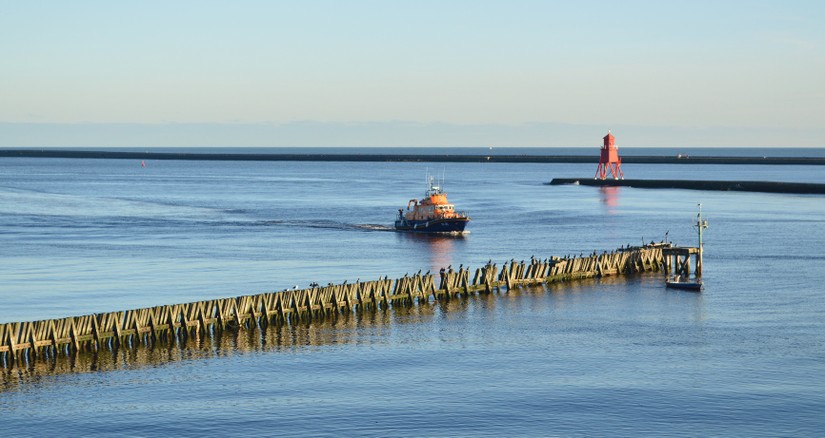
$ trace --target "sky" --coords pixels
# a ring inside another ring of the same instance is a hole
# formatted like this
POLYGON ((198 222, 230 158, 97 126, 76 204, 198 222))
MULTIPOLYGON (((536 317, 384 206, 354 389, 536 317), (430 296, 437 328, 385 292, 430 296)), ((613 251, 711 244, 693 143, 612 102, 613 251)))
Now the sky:
POLYGON ((594 146, 610 128, 622 146, 764 146, 825 147, 825 1, 462 1, 207 1, 0 1, 0 147, 75 146, 247 146, 594 146))

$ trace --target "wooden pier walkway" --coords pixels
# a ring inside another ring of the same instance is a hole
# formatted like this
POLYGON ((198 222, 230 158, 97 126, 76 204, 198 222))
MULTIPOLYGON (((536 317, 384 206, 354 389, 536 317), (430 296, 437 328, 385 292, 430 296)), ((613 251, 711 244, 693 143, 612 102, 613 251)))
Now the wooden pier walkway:
POLYGON ((443 270, 437 274, 417 274, 396 279, 383 278, 372 281, 359 281, 300 290, 290 290, 227 298, 37 321, 0 323, 0 369, 27 368, 40 361, 74 361, 78 352, 107 350, 151 348, 157 344, 184 345, 188 337, 216 337, 227 331, 238 332, 272 325, 283 326, 333 318, 337 315, 400 306, 426 305, 433 300, 448 300, 454 297, 512 289, 523 286, 660 270, 664 264, 663 249, 672 247, 669 243, 652 243, 645 246, 622 248, 609 252, 584 256, 553 257, 542 260, 534 258, 526 262, 512 260, 500 266, 491 263, 474 270, 462 266, 457 270, 443 270), (440 283, 436 287, 436 275, 440 283))

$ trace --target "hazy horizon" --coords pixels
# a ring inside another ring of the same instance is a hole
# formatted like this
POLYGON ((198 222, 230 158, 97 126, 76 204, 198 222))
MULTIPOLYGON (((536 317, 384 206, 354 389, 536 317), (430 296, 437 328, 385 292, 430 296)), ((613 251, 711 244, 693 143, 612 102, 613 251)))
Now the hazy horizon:
MULTIPOLYGON (((306 121, 288 124, 200 124, 196 123, 162 124, 20 124, 0 123, 0 147, 296 147, 501 147, 532 148, 553 147, 599 147, 608 129, 599 126, 550 124, 486 125, 425 124, 397 122, 329 124, 306 121)), ((618 147, 807 147, 822 148, 825 129, 817 129, 817 136, 793 129, 763 128, 749 130, 753 137, 742 138, 737 128, 696 128, 617 126, 610 131, 616 136, 618 147)))
POLYGON ((472 1, 399 3, 314 1, 305 3, 254 1, 223 3, 146 1, 134 5, 96 1, 9 4, 2 6, 0 50, 4 63, 0 79, 0 147, 58 146, 223 147, 421 146, 526 147, 585 147, 599 144, 602 136, 611 128, 620 146, 645 147, 825 147, 825 4, 817 1, 692 3, 582 1, 575 2, 511 1, 472 1))

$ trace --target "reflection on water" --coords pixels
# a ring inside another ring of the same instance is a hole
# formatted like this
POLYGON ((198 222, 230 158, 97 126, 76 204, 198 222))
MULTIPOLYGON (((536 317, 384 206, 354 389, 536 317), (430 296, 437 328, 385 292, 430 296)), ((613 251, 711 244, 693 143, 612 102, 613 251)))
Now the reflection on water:
POLYGON ((422 253, 426 253, 429 260, 429 269, 433 272, 438 272, 441 268, 445 268, 453 264, 453 259, 456 246, 465 243, 466 235, 446 235, 411 233, 398 233, 400 238, 411 243, 410 247, 412 251, 416 252, 416 259, 422 253))
POLYGON ((434 306, 424 304, 415 306, 397 306, 390 309, 371 309, 332 315, 327 319, 287 324, 260 325, 244 330, 215 330, 211 336, 194 335, 187 337, 180 335, 168 341, 159 339, 152 345, 142 344, 128 347, 77 352, 67 356, 61 352, 59 357, 41 355, 25 364, 0 370, 0 392, 42 379, 50 375, 131 369, 206 358, 227 357, 247 352, 288 351, 308 346, 369 343, 389 333, 388 328, 392 325, 426 323, 431 321, 436 313, 457 310, 454 304, 434 306))
POLYGON ((601 201, 607 208, 607 214, 616 214, 616 209, 619 204, 619 193, 620 187, 616 186, 603 186, 599 188, 601 197, 601 201))

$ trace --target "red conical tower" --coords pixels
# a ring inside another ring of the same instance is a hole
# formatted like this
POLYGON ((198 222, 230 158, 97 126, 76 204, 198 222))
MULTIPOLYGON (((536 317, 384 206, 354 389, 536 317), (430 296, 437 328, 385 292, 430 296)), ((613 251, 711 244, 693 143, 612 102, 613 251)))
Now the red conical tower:
POLYGON ((603 137, 604 143, 601 149, 601 155, 599 164, 597 168, 596 174, 594 179, 606 179, 608 169, 609 170, 614 179, 624 179, 622 170, 621 169, 621 159, 618 153, 618 148, 615 144, 615 138, 609 131, 607 135, 603 137))

